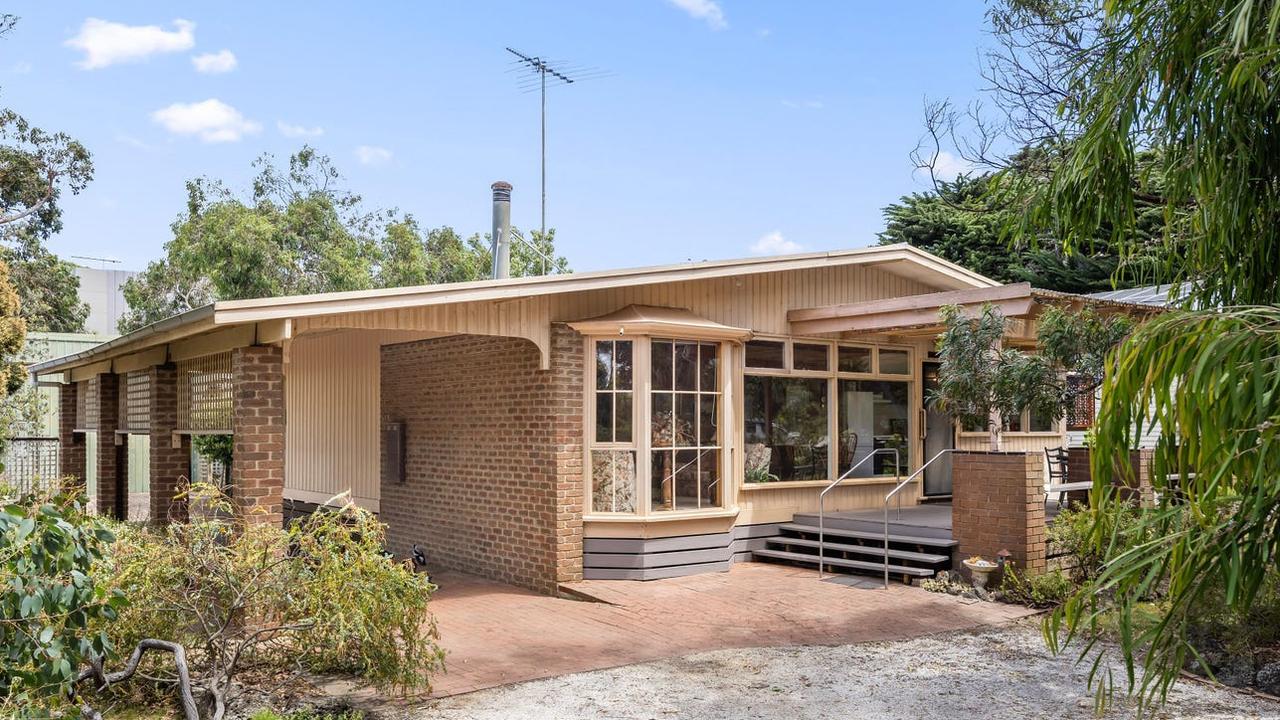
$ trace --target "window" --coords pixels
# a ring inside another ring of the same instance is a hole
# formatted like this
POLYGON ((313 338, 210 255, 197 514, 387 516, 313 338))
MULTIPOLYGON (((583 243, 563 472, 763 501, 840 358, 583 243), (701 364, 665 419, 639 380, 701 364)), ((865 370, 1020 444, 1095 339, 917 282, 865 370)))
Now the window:
MULTIPOLYGON (((880 448, 899 448, 899 471, 906 473, 910 451, 910 384, 906 379, 880 380, 878 375, 912 375, 910 350, 817 342, 756 340, 768 346, 769 356, 757 350, 755 363, 749 360, 743 384, 743 422, 745 483, 817 480, 828 480, 880 448), (834 408, 830 395, 835 390, 834 408)), ((895 474, 893 457, 882 453, 858 468, 858 478, 895 474)), ((748 342, 748 359, 753 354, 748 342)))
MULTIPOLYGON (((909 383, 899 381, 840 379, 838 389, 839 406, 838 410, 840 447, 839 470, 842 474, 876 450, 883 449, 898 449, 898 472, 905 476, 909 459, 909 383)), ((890 453, 880 453, 871 460, 867 460, 853 472, 853 477, 866 477, 895 474, 894 459, 890 453)))
POLYGON ((719 347, 716 343, 653 339, 651 343, 650 438, 650 507, 655 511, 704 509, 721 506, 722 491, 720 414, 719 347))
POLYGON ((636 454, 634 444, 634 408, 633 367, 634 345, 631 340, 596 340, 594 344, 595 367, 594 394, 594 425, 590 454, 592 481, 592 511, 597 512, 634 512, 636 497, 636 454))
POLYGON ((745 356, 746 367, 774 369, 785 369, 785 343, 780 341, 772 341, 754 340, 746 343, 745 356))
POLYGON ((829 446, 826 379, 747 375, 744 385, 745 456, 747 460, 746 478, 747 482, 784 481, 824 479, 828 476, 827 450, 829 446))

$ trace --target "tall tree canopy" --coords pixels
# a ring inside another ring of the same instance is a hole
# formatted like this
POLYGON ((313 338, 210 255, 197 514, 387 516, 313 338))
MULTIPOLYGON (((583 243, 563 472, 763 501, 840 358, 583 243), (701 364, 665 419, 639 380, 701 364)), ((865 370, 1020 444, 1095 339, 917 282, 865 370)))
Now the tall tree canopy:
MULTIPOLYGON (((1084 637, 1084 655, 1106 651, 1095 642, 1104 628, 1117 627, 1128 683, 1146 702, 1163 698, 1186 663, 1202 662, 1189 632, 1205 599, 1222 596, 1231 612, 1243 613, 1254 603, 1280 555, 1280 315, 1280 74, 1280 0, 1110 0, 1106 2, 1005 0, 990 11, 1001 50, 992 64, 998 122, 978 122, 966 145, 978 157, 999 146, 985 130, 1004 126, 1024 146, 1029 133, 1056 155, 1042 181, 1025 184, 1006 168, 996 170, 996 180, 1017 204, 1012 239, 1027 242, 1047 232, 1071 251, 1101 236, 1125 248, 1138 233, 1144 152, 1154 152, 1162 192, 1154 201, 1164 216, 1164 247, 1158 280, 1182 283, 1188 307, 1139 326, 1108 361, 1093 450, 1095 516, 1090 540, 1106 558, 1105 567, 1050 620, 1047 634, 1055 644, 1084 637), (1128 473, 1126 457, 1142 431, 1159 431, 1152 480, 1158 498, 1179 498, 1141 513, 1139 527, 1123 532, 1113 518, 1120 502, 1106 484, 1116 467, 1128 473), (1159 597, 1157 623, 1139 622, 1145 601, 1159 597)), ((936 104, 927 115, 931 138, 953 137, 955 115, 936 104)))
MULTIPOLYGON (((286 167, 279 167, 269 154, 254 163, 257 173, 250 196, 241 198, 217 181, 205 178, 188 181, 188 207, 172 225, 173 237, 165 246, 166 255, 127 282, 123 291, 130 308, 118 326, 123 333, 214 301, 482 279, 489 276, 490 263, 487 237, 477 234, 464 239, 448 226, 424 232, 413 218, 390 211, 365 211, 360 196, 341 188, 342 176, 329 158, 306 146, 290 158, 286 167)), ((544 273, 543 261, 533 247, 547 256, 545 272, 567 272, 567 260, 555 255, 553 232, 544 238, 535 232, 529 242, 513 242, 511 269, 513 277, 544 273)))
MULTIPOLYGON (((938 180, 932 190, 907 195, 884 209, 885 230, 878 235, 881 244, 908 243, 1004 283, 1029 282, 1035 287, 1065 292, 1086 293, 1135 286, 1154 281, 1154 263, 1162 253, 1163 208, 1151 200, 1155 190, 1145 187, 1133 236, 1123 244, 1115 242, 1105 231, 1070 252, 1049 233, 1037 233, 1032 240, 1011 241, 1009 230, 1015 223, 1018 204, 1002 188, 994 171, 960 175, 953 180, 938 180)), ((1037 173, 1028 158, 1038 153, 1026 152, 1010 171, 1023 183, 1037 173)))

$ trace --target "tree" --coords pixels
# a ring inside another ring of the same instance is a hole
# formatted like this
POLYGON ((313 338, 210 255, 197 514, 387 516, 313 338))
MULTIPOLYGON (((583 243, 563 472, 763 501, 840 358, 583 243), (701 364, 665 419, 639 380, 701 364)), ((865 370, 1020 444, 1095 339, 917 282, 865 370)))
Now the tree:
MULTIPOLYGON (((448 226, 423 232, 413 217, 390 211, 364 212, 361 197, 339 187, 342 176, 327 157, 306 146, 291 157, 286 168, 279 168, 270 155, 263 155, 254 165, 258 172, 249 198, 239 198, 217 181, 205 178, 188 182, 188 207, 172 225, 174 236, 165 246, 166 256, 127 282, 123 290, 130 308, 118 326, 123 333, 214 301, 482 279, 490 276, 488 246, 481 234, 464 239, 448 226)), ((531 243, 515 242, 512 254, 512 275, 540 274, 542 262, 530 245, 550 257, 546 272, 566 272, 567 262, 554 254, 554 233, 544 238, 535 233, 531 243)))
POLYGON ((21 300, 22 315, 30 331, 73 333, 83 332, 90 307, 79 299, 80 282, 73 265, 47 250, 37 235, 29 230, 24 229, 5 234, 5 242, 0 245, 0 259, 8 264, 13 282, 21 300))
POLYGON ((9 404, 10 399, 21 389, 26 379, 26 369, 21 360, 20 354, 25 343, 26 324, 22 317, 19 297, 10 282, 8 267, 0 260, 0 403, 3 407, 0 417, 0 452, 4 449, 11 434, 9 426, 15 419, 9 404))
POLYGON ((1103 317, 1088 308, 1075 313, 1059 307, 1047 307, 1038 320, 1036 355, 1001 347, 1008 323, 998 309, 986 304, 974 318, 957 306, 947 306, 940 311, 945 328, 938 341, 940 363, 937 388, 927 400, 968 428, 987 427, 993 452, 999 451, 1004 418, 1013 417, 1028 409, 1044 417, 1059 420, 1080 393, 1093 394, 1101 382, 1105 357, 1132 330, 1132 322, 1122 314, 1103 317), (1089 382, 1067 383, 1068 371, 1089 382))
MULTIPOLYGON (((1046 76, 1061 91, 1049 118, 1059 159, 1041 184, 1012 188, 1025 209, 1013 231, 1020 239, 1047 230, 1069 247, 1103 232, 1120 244, 1135 234, 1142 151, 1157 152, 1166 249, 1157 280, 1184 284, 1189 310, 1173 312, 1142 325, 1119 347, 1106 370, 1093 454, 1095 519, 1089 539, 1107 559, 1102 573, 1078 592, 1047 624, 1054 648, 1082 639, 1082 657, 1091 656, 1101 700, 1113 689, 1108 677, 1098 675, 1105 646, 1097 643, 1106 627, 1116 627, 1128 686, 1146 704, 1163 699, 1185 665, 1202 661, 1188 634, 1199 601, 1220 594, 1231 612, 1249 610, 1280 552, 1275 520, 1280 503, 1280 280, 1280 118, 1274 110, 1280 102, 1280 4, 1274 0, 1240 3, 1195 0, 1113 0, 1108 3, 1005 1, 992 17, 1016 20, 1011 36, 1022 47, 1040 37, 1060 40, 1040 45, 1040 55, 1059 70, 1046 76), (1141 513, 1141 532, 1121 535, 1112 521, 1121 501, 1102 484, 1123 462, 1139 430, 1160 429, 1151 480, 1158 497, 1180 499, 1141 513), (1161 592, 1158 621, 1144 625, 1138 622, 1145 600, 1161 592)), ((1032 82, 1032 74, 1015 63, 1009 77, 1032 82)), ((1022 86, 1010 83, 1005 97, 1018 100, 1022 86)), ((1013 119, 1029 116, 1014 105, 1013 119)))

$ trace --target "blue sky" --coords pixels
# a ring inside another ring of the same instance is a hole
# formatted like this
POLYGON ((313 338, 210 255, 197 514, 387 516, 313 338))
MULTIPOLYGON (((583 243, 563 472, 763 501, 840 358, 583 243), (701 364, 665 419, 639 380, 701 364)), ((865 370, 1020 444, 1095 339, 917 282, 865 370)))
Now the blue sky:
POLYGON ((331 156, 370 207, 398 207, 428 226, 449 225, 464 233, 488 230, 490 183, 501 178, 514 184, 513 220, 523 228, 538 227, 538 94, 521 94, 503 46, 612 72, 612 76, 549 92, 548 225, 557 228, 559 249, 578 270, 864 246, 875 242, 883 206, 925 185, 907 157, 921 135, 924 98, 970 100, 980 88, 978 49, 985 41, 982 3, 748 2, 744 0, 614 0, 594 2, 227 2, 213 3, 19 2, 12 8, 23 20, 0 45, 0 101, 47 130, 64 130, 83 142, 94 155, 96 178, 83 194, 65 199, 65 230, 50 245, 59 254, 113 257, 132 270, 159 256, 184 201, 184 180, 205 174, 246 189, 252 160, 265 151, 283 158, 306 142, 331 156))

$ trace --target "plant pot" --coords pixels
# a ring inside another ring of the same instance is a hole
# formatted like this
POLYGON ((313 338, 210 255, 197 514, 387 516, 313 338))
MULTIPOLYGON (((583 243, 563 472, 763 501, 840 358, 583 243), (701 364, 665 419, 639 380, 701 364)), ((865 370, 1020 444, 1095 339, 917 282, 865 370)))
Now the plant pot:
POLYGON ((976 588, 985 590, 992 574, 1000 567, 996 564, 983 560, 976 562, 971 559, 967 559, 963 561, 963 565, 969 570, 973 583, 976 588))

